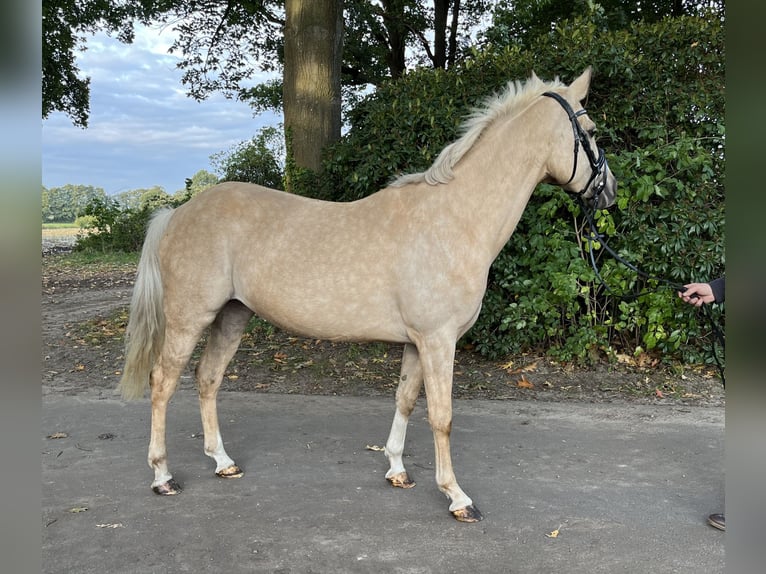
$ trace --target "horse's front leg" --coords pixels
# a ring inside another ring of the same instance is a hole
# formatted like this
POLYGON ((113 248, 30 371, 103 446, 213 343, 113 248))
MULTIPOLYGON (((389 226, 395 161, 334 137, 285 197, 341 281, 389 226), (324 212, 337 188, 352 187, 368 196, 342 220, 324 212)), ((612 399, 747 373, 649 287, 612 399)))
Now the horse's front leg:
POLYGON ((464 522, 479 522, 483 517, 469 496, 462 490, 457 481, 452 466, 450 446, 450 437, 452 422, 452 383, 454 363, 455 339, 448 340, 438 339, 426 340, 418 346, 424 375, 429 421, 434 436, 436 475, 437 486, 450 500, 449 510, 457 520, 464 522))
POLYGON ((238 301, 231 301, 221 309, 212 325, 208 343, 196 371, 201 415, 204 437, 204 453, 216 461, 215 475, 224 478, 239 478, 245 473, 226 453, 220 431, 217 410, 217 395, 227 366, 238 348, 244 330, 253 313, 238 301))
POLYGON ((386 443, 385 451, 390 467, 385 476, 394 487, 409 488, 415 486, 404 466, 402 458, 408 422, 415 405, 423 380, 423 375, 417 350, 414 345, 407 344, 404 348, 399 382, 396 395, 396 410, 389 436, 386 443))

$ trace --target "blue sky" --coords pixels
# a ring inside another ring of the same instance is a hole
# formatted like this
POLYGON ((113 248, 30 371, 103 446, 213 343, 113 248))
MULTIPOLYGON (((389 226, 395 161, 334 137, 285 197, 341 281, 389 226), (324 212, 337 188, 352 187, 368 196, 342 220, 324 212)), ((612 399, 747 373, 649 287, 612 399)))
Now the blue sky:
POLYGON ((67 116, 57 112, 42 122, 42 185, 49 188, 73 183, 103 188, 108 194, 160 185, 170 194, 184 187, 184 180, 202 169, 213 172, 209 157, 252 138, 262 126, 278 124, 282 119, 268 113, 255 117, 248 105, 216 94, 201 103, 189 98, 180 82, 182 72, 175 67, 179 56, 166 53, 173 39, 171 30, 138 27, 134 44, 125 45, 101 33, 88 38, 86 51, 78 56, 77 62, 82 74, 91 77, 91 93, 89 127, 85 129, 75 127, 67 116))

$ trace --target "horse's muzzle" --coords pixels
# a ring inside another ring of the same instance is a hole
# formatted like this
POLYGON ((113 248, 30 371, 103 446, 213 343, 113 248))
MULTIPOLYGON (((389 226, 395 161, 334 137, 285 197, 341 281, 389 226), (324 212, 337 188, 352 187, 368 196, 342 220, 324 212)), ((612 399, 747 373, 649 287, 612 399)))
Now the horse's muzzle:
POLYGON ((616 197, 617 181, 605 161, 603 167, 594 179, 591 186, 592 194, 588 198, 593 206, 597 209, 605 209, 613 205, 616 197))

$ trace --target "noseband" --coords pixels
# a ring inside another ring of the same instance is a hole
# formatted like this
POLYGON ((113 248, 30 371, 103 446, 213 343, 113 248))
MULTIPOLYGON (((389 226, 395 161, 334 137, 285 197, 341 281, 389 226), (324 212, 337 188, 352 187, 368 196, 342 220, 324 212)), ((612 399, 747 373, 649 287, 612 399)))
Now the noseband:
POLYGON ((553 92, 545 92, 541 95, 553 98, 563 107, 569 118, 573 129, 574 141, 574 153, 573 170, 569 179, 564 185, 570 183, 574 178, 576 173, 579 148, 581 143, 588 158, 591 169, 591 175, 585 186, 577 195, 583 195, 588 188, 595 179, 599 177, 600 181, 594 186, 594 191, 592 199, 594 205, 598 204, 598 198, 605 187, 606 183, 606 179, 601 177, 607 165, 603 148, 597 147, 598 155, 596 158, 591 148, 587 133, 582 128, 577 120, 578 117, 587 113, 584 107, 575 113, 569 104, 560 94, 553 92))

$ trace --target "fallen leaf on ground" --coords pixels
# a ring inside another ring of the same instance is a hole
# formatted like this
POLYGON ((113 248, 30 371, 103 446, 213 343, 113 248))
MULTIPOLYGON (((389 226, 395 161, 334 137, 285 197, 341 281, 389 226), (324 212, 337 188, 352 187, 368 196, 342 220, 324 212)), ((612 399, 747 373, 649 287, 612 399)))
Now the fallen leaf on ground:
POLYGON ((100 528, 108 528, 113 529, 120 528, 124 528, 123 524, 121 523, 113 523, 109 524, 97 524, 96 526, 100 528))
POLYGON ((364 447, 368 450, 375 451, 383 451, 385 450, 384 447, 381 447, 377 445, 366 445, 366 447, 364 447))
POLYGON ((86 507, 74 507, 69 510, 70 513, 79 513, 87 511, 89 509, 86 507))
POLYGON ((527 365, 514 369, 513 370, 514 361, 508 361, 507 363, 500 365, 501 368, 507 371, 508 374, 515 374, 535 371, 537 368, 537 361, 531 363, 527 365))
POLYGON ((67 438, 68 434, 64 432, 56 432, 47 436, 48 439, 56 439, 67 438))
POLYGON ((500 365, 500 369, 501 368, 505 370, 509 370, 513 367, 514 363, 514 361, 513 360, 509 360, 509 361, 500 365))
POLYGON ((520 371, 525 372, 529 372, 533 371, 537 369, 537 361, 534 362, 529 364, 521 368, 520 371))
POLYGON ((556 529, 551 532, 547 534, 546 533, 546 537, 553 538, 557 538, 559 534, 559 529, 556 529))
POLYGON ((530 389, 534 388, 534 384, 527 379, 523 374, 521 378, 517 381, 516 386, 519 388, 523 388, 530 389))

